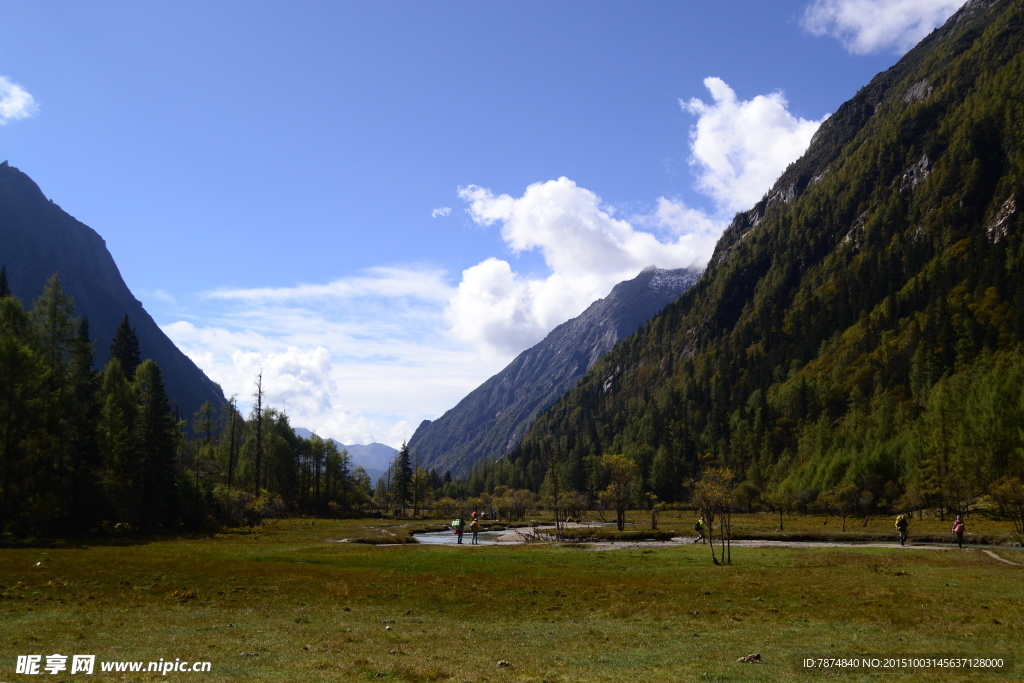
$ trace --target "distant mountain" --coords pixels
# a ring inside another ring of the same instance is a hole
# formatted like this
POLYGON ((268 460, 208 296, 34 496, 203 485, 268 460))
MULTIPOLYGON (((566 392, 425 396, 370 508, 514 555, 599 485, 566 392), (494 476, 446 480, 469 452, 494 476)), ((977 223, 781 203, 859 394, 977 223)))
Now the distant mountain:
POLYGON ((537 414, 562 396, 598 359, 696 282, 701 272, 693 269, 664 270, 651 267, 644 270, 636 278, 616 285, 608 296, 594 303, 579 316, 555 328, 544 340, 522 353, 503 370, 485 382, 436 421, 423 421, 408 443, 410 450, 426 469, 436 468, 441 473, 449 469, 453 475, 464 474, 481 457, 504 455, 516 445, 537 414))
MULTIPOLYGON (((395 448, 379 443, 346 445, 334 439, 330 439, 339 449, 348 451, 352 468, 359 466, 364 468, 373 483, 387 471, 398 452, 395 448)), ((301 426, 294 429, 298 436, 307 439, 314 435, 312 431, 301 426)))
POLYGON ((594 493, 604 485, 595 464, 602 453, 625 453, 639 464, 641 486, 668 501, 685 498, 682 482, 712 466, 729 467, 749 505, 761 493, 775 505, 808 505, 821 492, 827 501, 852 500, 863 514, 890 507, 903 511, 925 506, 959 512, 1000 479, 1024 473, 1024 404, 1020 401, 1024 372, 1024 4, 1020 0, 970 0, 940 28, 855 94, 822 124, 806 151, 751 210, 739 214, 722 236, 702 281, 596 364, 572 391, 542 415, 509 459, 509 478, 539 488, 552 456, 560 463, 564 487, 594 493))
POLYGON ((220 386, 212 381, 174 345, 130 292, 103 240, 94 230, 75 219, 46 197, 29 177, 5 161, 0 166, 0 266, 5 266, 11 291, 28 309, 42 291, 45 283, 54 273, 58 274, 64 291, 75 299, 75 315, 87 317, 95 348, 96 365, 103 365, 109 358, 109 348, 115 332, 126 314, 139 339, 141 359, 151 358, 160 366, 168 394, 181 416, 189 418, 206 400, 219 407, 225 400, 220 386))

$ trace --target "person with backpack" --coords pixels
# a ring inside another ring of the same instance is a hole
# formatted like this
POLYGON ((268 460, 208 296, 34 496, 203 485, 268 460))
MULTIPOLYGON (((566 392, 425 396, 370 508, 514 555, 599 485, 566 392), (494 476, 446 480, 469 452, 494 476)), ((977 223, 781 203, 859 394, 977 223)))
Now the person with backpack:
POLYGON ((965 527, 961 516, 957 515, 952 527, 951 532, 956 539, 958 547, 962 548, 965 527))
POLYGON ((463 532, 464 522, 461 517, 456 519, 452 523, 453 532, 457 537, 457 544, 462 544, 463 538, 463 532))
POLYGON ((472 514, 472 519, 470 525, 470 530, 472 534, 472 544, 478 544, 478 534, 480 530, 480 525, 478 520, 478 516, 476 510, 472 514))
POLYGON ((698 536, 694 541, 694 543, 705 542, 707 534, 708 528, 703 514, 696 523, 694 528, 698 535, 698 536))
POLYGON ((908 528, 909 524, 906 516, 902 514, 896 518, 895 526, 898 532, 899 540, 901 546, 904 546, 908 536, 908 528))

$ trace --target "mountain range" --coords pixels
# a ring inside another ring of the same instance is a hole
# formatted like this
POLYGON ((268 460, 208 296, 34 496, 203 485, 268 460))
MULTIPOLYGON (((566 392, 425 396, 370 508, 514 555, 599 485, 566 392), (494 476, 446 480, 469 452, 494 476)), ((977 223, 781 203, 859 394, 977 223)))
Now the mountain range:
POLYGON ((695 283, 701 272, 695 269, 664 270, 650 266, 633 279, 616 285, 608 296, 595 302, 580 315, 558 326, 539 343, 519 354, 508 366, 485 382, 437 420, 422 422, 407 444, 424 468, 463 475, 481 458, 502 456, 515 447, 536 416, 570 389, 597 360, 695 283))
POLYGON ((220 386, 208 378, 163 332, 127 287, 103 239, 91 228, 76 220, 47 198, 31 178, 5 161, 0 166, 0 265, 5 267, 10 291, 29 308, 42 291, 47 280, 56 273, 65 292, 74 298, 76 315, 88 317, 90 333, 95 343, 95 361, 100 366, 108 360, 110 344, 126 314, 138 337, 141 358, 154 360, 161 368, 168 395, 182 417, 191 417, 206 400, 219 407, 225 400, 220 386))

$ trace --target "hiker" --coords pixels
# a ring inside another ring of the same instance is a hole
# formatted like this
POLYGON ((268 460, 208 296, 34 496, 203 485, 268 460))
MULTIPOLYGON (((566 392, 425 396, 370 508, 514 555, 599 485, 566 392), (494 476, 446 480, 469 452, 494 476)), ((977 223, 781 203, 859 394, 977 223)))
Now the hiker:
POLYGON ((478 520, 478 515, 475 510, 472 514, 472 518, 470 526, 470 529, 472 533, 472 544, 478 544, 478 534, 480 530, 480 524, 478 520))
POLYGON ((900 545, 904 546, 908 536, 908 518, 902 514, 897 517, 895 524, 898 533, 900 545))
POLYGON ((457 544, 462 544, 463 538, 463 530, 464 522, 462 518, 458 518, 452 522, 453 533, 457 536, 457 544))
POLYGON ((965 527, 961 516, 957 515, 952 527, 951 531, 957 542, 959 547, 962 548, 965 527))
POLYGON ((695 525, 695 530, 699 536, 694 540, 694 543, 705 542, 707 530, 707 524, 703 515, 698 519, 695 525))

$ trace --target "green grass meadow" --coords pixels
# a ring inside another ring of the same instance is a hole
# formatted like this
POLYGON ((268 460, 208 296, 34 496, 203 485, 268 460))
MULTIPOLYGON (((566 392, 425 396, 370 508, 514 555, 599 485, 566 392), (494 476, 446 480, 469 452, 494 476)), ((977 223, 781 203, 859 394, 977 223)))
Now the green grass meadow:
MULTIPOLYGON (((707 545, 670 545, 597 551, 580 544, 485 545, 372 544, 333 541, 382 537, 402 540, 415 525, 376 521, 279 520, 254 531, 128 543, 7 547, 0 550, 0 682, 77 680, 282 681, 622 681, 951 680, 1020 679, 1024 661, 1024 568, 994 559, 980 549, 822 548, 732 548, 732 566, 712 566, 707 545), (831 675, 798 669, 801 657, 851 655, 1014 655, 1013 674, 936 670, 886 674, 860 670, 831 675), (96 654, 98 660, 211 661, 210 673, 126 674, 15 674, 17 655, 96 654), (737 663, 739 657, 760 652, 762 664, 737 663)), ((995 548, 998 555, 1024 565, 1024 552, 995 548)))

